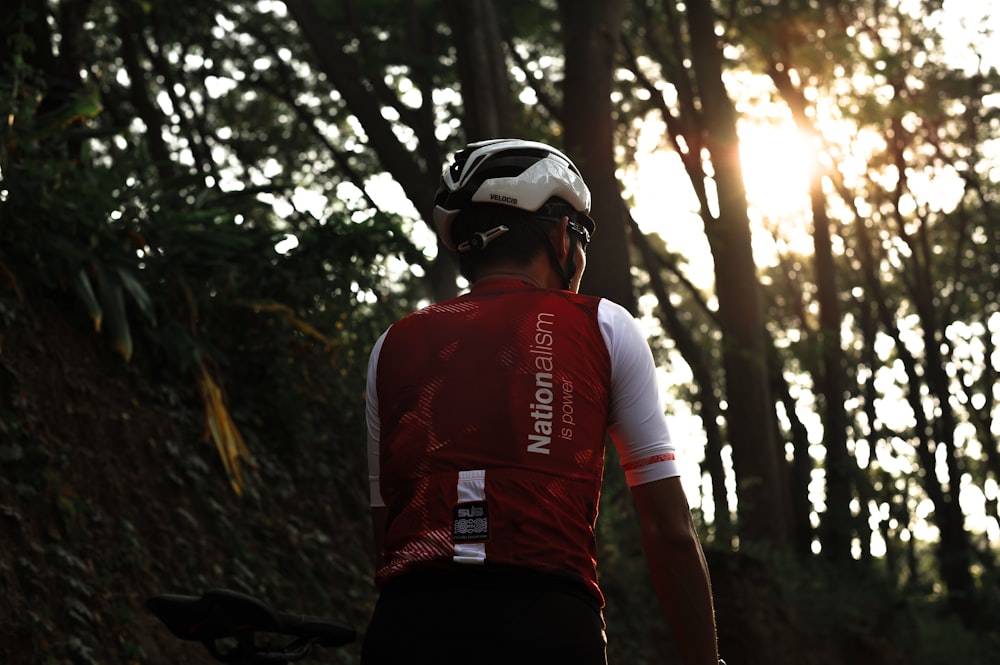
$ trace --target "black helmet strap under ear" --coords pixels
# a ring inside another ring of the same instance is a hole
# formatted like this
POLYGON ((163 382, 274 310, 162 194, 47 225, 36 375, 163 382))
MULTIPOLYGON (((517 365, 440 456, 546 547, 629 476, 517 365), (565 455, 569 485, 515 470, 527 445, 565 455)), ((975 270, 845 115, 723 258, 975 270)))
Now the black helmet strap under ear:
POLYGON ((572 278, 576 275, 577 270, 576 259, 576 251, 579 240, 575 233, 569 233, 570 238, 569 253, 566 273, 564 273, 564 290, 570 290, 572 278))
POLYGON ((546 235, 545 244, 552 266, 561 277, 563 283, 562 290, 570 290, 571 282, 577 271, 576 261, 575 257, 578 240, 576 233, 568 232, 570 239, 569 253, 565 266, 560 262, 555 248, 552 243, 550 238, 546 235))

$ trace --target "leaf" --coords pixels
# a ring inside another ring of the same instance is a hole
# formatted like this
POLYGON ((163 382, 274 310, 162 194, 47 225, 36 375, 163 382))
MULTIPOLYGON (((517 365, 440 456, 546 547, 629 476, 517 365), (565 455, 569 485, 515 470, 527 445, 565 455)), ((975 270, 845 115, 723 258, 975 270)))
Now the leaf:
POLYGON ((207 427, 217 449, 233 490, 241 496, 244 483, 242 471, 244 463, 253 466, 253 461, 243 439, 225 406, 221 390, 203 363, 199 365, 201 371, 197 380, 205 407, 207 427))
POLYGON ((249 304, 257 312, 276 312, 284 315, 286 322, 307 336, 312 338, 322 343, 327 351, 329 351, 338 345, 322 333, 309 323, 297 316, 292 309, 282 303, 257 301, 249 304))
POLYGON ((119 284, 112 282, 102 275, 98 281, 101 302, 107 316, 108 330, 114 347, 127 363, 131 360, 133 349, 132 338, 125 307, 123 287, 119 284))
POLYGON ((156 320, 155 307, 153 302, 147 291, 131 273, 124 269, 118 267, 117 272, 125 289, 152 325, 156 325, 156 320))
POLYGON ((93 288, 90 278, 85 269, 81 268, 77 273, 73 281, 73 289, 86 307, 88 314, 93 321, 96 332, 100 332, 102 324, 103 312, 93 288))

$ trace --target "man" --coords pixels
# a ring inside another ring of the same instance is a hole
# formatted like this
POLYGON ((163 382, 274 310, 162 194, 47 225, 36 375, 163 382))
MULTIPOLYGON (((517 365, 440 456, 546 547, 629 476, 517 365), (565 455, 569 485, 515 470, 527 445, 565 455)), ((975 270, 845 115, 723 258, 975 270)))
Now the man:
POLYGON ((574 164, 562 153, 542 143, 502 139, 469 144, 443 173, 433 218, 443 245, 458 253, 462 273, 473 284, 469 293, 419 311, 392 325, 373 347, 367 376, 368 448, 379 600, 364 639, 362 665, 409 663, 606 663, 602 594, 598 582, 594 531, 608 434, 618 450, 641 521, 644 546, 657 593, 686 665, 717 665, 718 660, 710 577, 684 494, 657 389, 651 352, 635 320, 622 307, 603 299, 577 294, 595 222, 589 217, 590 193, 574 164))

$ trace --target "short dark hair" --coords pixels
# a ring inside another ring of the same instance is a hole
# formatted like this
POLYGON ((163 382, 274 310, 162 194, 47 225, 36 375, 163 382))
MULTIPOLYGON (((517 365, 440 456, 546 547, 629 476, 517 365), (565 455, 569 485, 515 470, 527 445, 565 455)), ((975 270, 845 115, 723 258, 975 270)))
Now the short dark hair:
MULTIPOLYGON (((480 271, 500 261, 509 262, 523 266, 530 264, 540 252, 545 251, 549 233, 555 228, 558 218, 545 208, 537 212, 531 212, 508 206, 484 203, 468 205, 456 219, 452 227, 453 242, 457 245, 472 238, 475 233, 483 233, 502 225, 507 226, 509 230, 493 240, 484 249, 459 253, 459 264, 461 275, 470 281, 475 281, 480 271)), ((559 210, 560 216, 567 213, 559 210)))

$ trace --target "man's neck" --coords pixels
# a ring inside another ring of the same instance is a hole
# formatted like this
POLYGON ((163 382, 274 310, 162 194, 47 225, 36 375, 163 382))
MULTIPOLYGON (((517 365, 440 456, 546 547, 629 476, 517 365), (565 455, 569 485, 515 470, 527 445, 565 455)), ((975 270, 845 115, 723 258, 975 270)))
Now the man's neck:
POLYGON ((536 287, 542 286, 534 279, 522 272, 514 272, 496 271, 479 277, 475 282, 478 284, 494 280, 517 280, 536 287))
POLYGON ((476 281, 480 282, 491 279, 516 279, 540 288, 546 288, 559 289, 563 288, 562 279, 552 268, 550 263, 545 256, 540 256, 527 265, 499 264, 481 271, 476 281))

